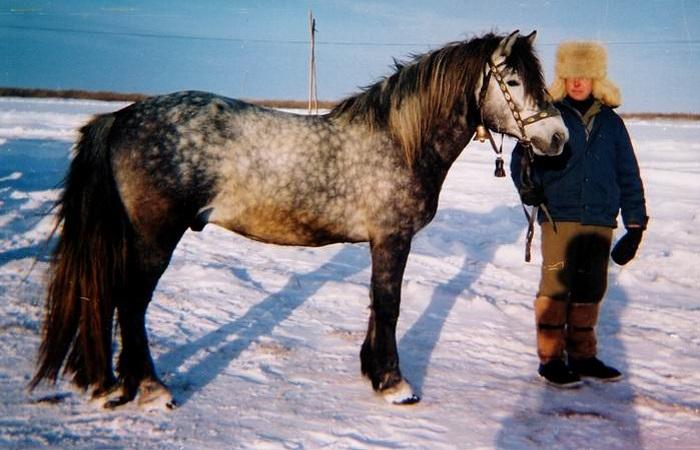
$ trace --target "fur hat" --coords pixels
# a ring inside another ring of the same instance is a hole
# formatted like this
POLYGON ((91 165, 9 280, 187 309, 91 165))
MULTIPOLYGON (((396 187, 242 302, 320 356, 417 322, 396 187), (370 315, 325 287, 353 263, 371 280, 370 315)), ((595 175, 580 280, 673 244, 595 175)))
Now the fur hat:
POLYGON ((555 78, 549 90, 551 95, 556 102, 566 96, 565 79, 576 77, 592 79, 592 95, 606 105, 614 108, 621 104, 621 95, 617 86, 607 78, 607 54, 605 48, 598 43, 591 41, 570 41, 561 43, 556 52, 555 78))

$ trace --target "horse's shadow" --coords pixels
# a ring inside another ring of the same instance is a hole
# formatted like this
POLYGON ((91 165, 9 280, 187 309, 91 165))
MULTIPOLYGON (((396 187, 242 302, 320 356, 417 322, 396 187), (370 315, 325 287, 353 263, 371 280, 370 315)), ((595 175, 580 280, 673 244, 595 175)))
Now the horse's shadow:
MULTIPOLYGON (((342 249, 329 260, 312 272, 292 276, 284 287, 279 291, 270 295, 247 311, 243 316, 191 342, 173 349, 159 358, 155 366, 173 374, 167 381, 177 392, 176 396, 178 403, 185 404, 194 393, 211 382, 228 367, 227 366, 260 338, 269 334, 327 282, 342 280, 362 271, 370 265, 369 253, 366 245, 344 245, 342 249), (183 371, 178 370, 187 360, 203 350, 216 349, 210 352, 199 361, 183 371)), ((235 270, 238 277, 250 281, 246 271, 235 270)))
MULTIPOLYGON (((54 195, 50 192, 59 186, 62 175, 68 166, 69 161, 66 156, 69 143, 58 141, 19 140, 6 141, 0 145, 0 218, 4 219, 0 228, 0 241, 9 245, 0 251, 0 266, 25 258, 32 258, 36 261, 47 262, 49 257, 52 242, 46 242, 43 235, 32 236, 31 232, 50 214, 54 201, 54 195)), ((19 286, 0 286, 0 295, 11 289, 19 289, 19 286)))
MULTIPOLYGON (((328 261, 312 272, 293 276, 281 290, 270 295, 248 310, 246 314, 191 342, 174 348, 159 357, 156 366, 167 373, 165 381, 176 391, 177 402, 184 404, 198 391, 211 382, 248 348, 262 337, 269 334, 327 282, 346 279, 370 267, 370 256, 366 245, 346 245, 328 261), (181 369, 193 356, 208 351, 200 360, 185 369, 181 369)), ((427 365, 440 337, 440 333, 451 310, 460 294, 476 280, 485 266, 490 260, 496 247, 466 239, 463 243, 465 247, 474 246, 480 258, 486 253, 486 261, 466 255, 460 271, 448 283, 435 288, 430 303, 419 318, 404 335, 399 344, 403 354, 402 365, 407 376, 419 391, 422 386, 427 372, 427 365)), ((519 210, 500 207, 486 215, 472 214, 459 210, 450 209, 440 211, 434 222, 435 227, 449 225, 450 229, 465 227, 472 225, 485 226, 484 221, 496 224, 514 224, 517 220, 504 220, 504 215, 518 214, 519 210)), ((239 278, 248 272, 235 269, 239 278)), ((517 232, 503 233, 516 239, 517 232)))
MULTIPOLYGON (((540 448, 548 447, 565 448, 587 448, 595 442, 596 434, 605 435, 607 448, 643 449, 635 403, 634 389, 629 380, 629 365, 625 345, 620 339, 621 326, 620 319, 629 301, 627 294, 616 282, 616 276, 611 272, 608 291, 602 307, 597 329, 599 354, 602 360, 619 369, 626 376, 620 382, 606 384, 587 381, 583 387, 568 391, 549 386, 536 379, 535 371, 536 367, 532 368, 532 380, 535 385, 526 387, 516 409, 503 421, 495 443, 495 448, 502 449, 540 448)), ((533 327, 533 346, 535 332, 533 327)))
POLYGON ((500 245, 513 243, 519 236, 525 220, 520 209, 501 206, 486 214, 474 214, 452 209, 441 211, 438 217, 447 217, 449 221, 461 224, 465 229, 465 239, 461 241, 466 251, 459 272, 445 283, 437 285, 433 291, 429 304, 420 316, 404 334, 399 343, 403 371, 420 396, 426 378, 428 366, 446 321, 457 301, 464 291, 470 289, 473 283, 478 280, 487 264, 492 261, 495 252, 500 245), (473 227, 478 228, 488 227, 498 237, 492 238, 490 234, 483 243, 470 237, 466 230, 473 227))

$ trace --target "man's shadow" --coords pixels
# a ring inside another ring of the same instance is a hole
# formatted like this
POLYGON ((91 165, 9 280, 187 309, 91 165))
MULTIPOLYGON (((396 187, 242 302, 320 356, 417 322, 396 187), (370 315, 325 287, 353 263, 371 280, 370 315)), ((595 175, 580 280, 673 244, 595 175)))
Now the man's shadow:
POLYGON ((466 250, 459 272, 444 284, 437 285, 433 291, 429 304, 418 318, 406 332, 399 342, 402 370, 411 383, 417 394, 420 395, 426 379, 429 364, 447 319, 460 296, 478 280, 486 266, 492 261, 495 252, 501 245, 514 243, 521 233, 525 222, 521 209, 500 206, 485 214, 473 214, 460 210, 450 209, 439 211, 436 220, 438 228, 443 216, 448 221, 451 228, 464 228, 463 237, 460 241, 466 250), (482 234, 469 234, 470 229, 478 230, 488 226, 489 232, 485 242, 482 234), (475 237, 482 237, 482 242, 478 241, 475 237))
MULTIPOLYGON (((608 276, 608 289, 602 304, 596 331, 598 342, 598 355, 600 359, 621 371, 625 377, 618 382, 606 383, 584 378, 584 385, 577 389, 563 389, 547 385, 536 376, 536 367, 532 368, 532 376, 512 414, 503 421, 496 439, 496 449, 517 449, 534 447, 589 448, 598 436, 605 436, 606 448, 643 448, 640 434, 639 423, 634 404, 635 397, 634 390, 629 380, 629 367, 626 348, 619 336, 622 328, 620 319, 629 301, 628 296, 616 281, 616 276, 611 272, 608 276)), ((535 340, 533 326, 533 353, 535 340)))

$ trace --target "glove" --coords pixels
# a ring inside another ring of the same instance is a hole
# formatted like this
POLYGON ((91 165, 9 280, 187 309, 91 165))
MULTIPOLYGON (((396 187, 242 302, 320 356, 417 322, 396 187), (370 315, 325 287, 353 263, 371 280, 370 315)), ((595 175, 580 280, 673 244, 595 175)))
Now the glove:
POLYGON ((546 198, 543 190, 541 186, 534 185, 528 186, 523 184, 519 189, 519 193, 522 203, 526 205, 533 206, 537 206, 543 203, 546 203, 546 198))
POLYGON ((640 227, 636 228, 628 228, 626 233, 615 245, 611 253, 611 257, 614 262, 619 265, 626 265, 632 258, 633 260, 643 236, 644 229, 640 227))

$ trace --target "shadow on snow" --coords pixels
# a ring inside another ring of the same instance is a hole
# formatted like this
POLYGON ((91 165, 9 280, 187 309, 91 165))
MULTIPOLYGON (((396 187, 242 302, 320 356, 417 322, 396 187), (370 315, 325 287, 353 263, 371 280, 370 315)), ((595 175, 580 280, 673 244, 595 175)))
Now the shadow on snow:
POLYGON ((367 247, 362 245, 345 245, 340 251, 314 271, 299 275, 294 275, 280 291, 270 295, 259 303, 250 308, 243 316, 189 343, 175 348, 158 358, 156 366, 174 375, 166 383, 181 391, 176 395, 176 400, 182 404, 188 401, 194 393, 208 384, 224 371, 233 360, 260 338, 269 334, 327 282, 343 280, 369 267, 369 253, 367 247), (209 353, 198 362, 182 372, 178 372, 178 367, 199 352, 216 346, 215 351, 209 353))
MULTIPOLYGON (((614 383, 604 383, 587 380, 581 388, 569 390, 548 386, 537 378, 536 367, 532 367, 532 386, 528 385, 522 393, 517 408, 503 421, 494 446, 499 449, 531 449, 548 447, 554 445, 563 449, 594 448, 644 449, 640 433, 639 419, 635 411, 635 392, 629 379, 630 369, 625 346, 620 337, 622 327, 620 319, 629 301, 628 295, 616 281, 616 277, 611 270, 608 280, 608 291, 603 301, 597 329, 599 355, 602 360, 619 369, 624 375, 624 379, 614 383), (592 424, 595 424, 596 434, 591 435, 592 424)), ((533 352, 535 352, 535 333, 533 312, 533 352)))

